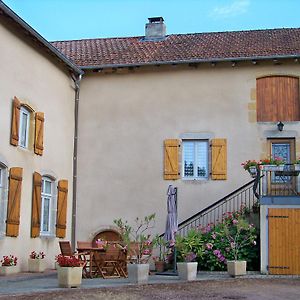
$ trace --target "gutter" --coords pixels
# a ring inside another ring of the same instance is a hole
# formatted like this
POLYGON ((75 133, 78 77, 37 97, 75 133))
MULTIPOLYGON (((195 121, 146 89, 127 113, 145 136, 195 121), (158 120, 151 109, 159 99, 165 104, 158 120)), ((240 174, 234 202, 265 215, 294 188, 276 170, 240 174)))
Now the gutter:
POLYGON ((137 67, 146 66, 169 65, 189 64, 206 63, 230 62, 257 61, 267 60, 290 59, 300 59, 300 53, 298 54, 288 55, 266 56, 241 57, 223 58, 196 59, 186 60, 163 61, 155 61, 147 63, 146 62, 142 63, 126 64, 109 64, 89 66, 78 66, 82 70, 107 69, 112 68, 120 68, 137 67))
POLYGON ((78 122, 79 104, 80 86, 80 82, 82 78, 82 74, 80 74, 76 77, 72 72, 71 76, 74 82, 75 86, 75 98, 74 117, 75 121, 74 128, 73 154, 73 183, 72 206, 72 211, 71 234, 71 243, 73 251, 75 251, 76 233, 76 229, 77 207, 77 169, 78 147, 78 122))

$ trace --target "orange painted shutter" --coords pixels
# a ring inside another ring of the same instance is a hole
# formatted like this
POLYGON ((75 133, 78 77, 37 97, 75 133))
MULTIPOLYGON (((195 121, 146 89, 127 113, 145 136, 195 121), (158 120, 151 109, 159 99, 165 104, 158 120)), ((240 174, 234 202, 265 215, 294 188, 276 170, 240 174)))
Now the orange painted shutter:
POLYGON ((14 167, 10 169, 9 182, 8 205, 7 211, 6 230, 6 235, 9 236, 14 237, 18 236, 19 231, 20 215, 20 207, 21 193, 22 179, 22 175, 23 169, 18 167, 14 167))
POLYGON ((213 139, 211 144, 212 148, 212 179, 215 180, 226 180, 227 178, 227 143, 226 139, 213 139))
POLYGON ((11 132, 10 143, 15 146, 17 146, 19 141, 19 130, 20 114, 20 110, 21 104, 17 97, 14 97, 12 111, 12 115, 11 132))
POLYGON ((35 238, 39 236, 40 235, 40 231, 41 209, 41 196, 42 176, 38 173, 36 171, 33 175, 33 188, 32 209, 31 230, 31 237, 35 238))
POLYGON ((179 178, 180 177, 179 166, 179 154, 180 140, 176 139, 168 139, 164 141, 164 179, 167 180, 175 180, 179 178))
POLYGON ((66 180, 60 180, 58 183, 58 188, 57 209, 57 215, 56 232, 56 236, 60 238, 64 238, 66 235, 66 230, 67 210, 67 206, 68 186, 68 181, 66 180))
POLYGON ((35 117, 35 135, 34 148, 34 152, 38 155, 42 155, 44 147, 43 146, 44 127, 44 113, 40 112, 36 112, 35 117))

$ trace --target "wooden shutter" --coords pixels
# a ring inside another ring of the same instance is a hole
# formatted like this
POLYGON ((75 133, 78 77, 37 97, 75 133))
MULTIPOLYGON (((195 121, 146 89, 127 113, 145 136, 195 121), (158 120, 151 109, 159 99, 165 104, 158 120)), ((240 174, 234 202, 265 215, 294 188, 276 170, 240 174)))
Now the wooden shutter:
POLYGON ((299 78, 287 76, 270 76, 268 77, 258 78, 256 83, 257 101, 257 122, 267 122, 290 121, 300 121, 299 84, 299 78))
POLYGON ((227 178, 227 143, 226 139, 213 139, 211 144, 212 148, 212 179, 215 180, 226 180, 227 178))
POLYGON ((176 139, 168 139, 164 141, 164 179, 169 180, 174 180, 178 179, 180 174, 179 169, 179 154, 180 140, 176 139))
POLYGON ((43 145, 44 127, 44 113, 40 112, 36 112, 35 117, 35 137, 34 148, 34 152, 39 155, 42 155, 43 153, 43 145))
POLYGON ((68 181, 66 180, 60 180, 58 183, 58 191, 57 206, 57 210, 56 231, 56 236, 60 238, 64 238, 66 235, 66 230, 67 210, 67 205, 68 185, 68 181))
POLYGON ((20 114, 20 110, 21 104, 17 97, 14 97, 12 111, 12 115, 11 132, 10 143, 15 146, 17 146, 19 141, 19 132, 20 114))
POLYGON ((41 222, 40 224, 41 216, 41 195, 42 177, 39 173, 35 172, 33 175, 33 188, 32 205, 32 209, 31 230, 31 237, 35 238, 39 236, 40 234, 40 230, 41 222))
POLYGON ((6 230, 6 235, 9 236, 14 237, 18 236, 19 231, 20 215, 20 207, 21 193, 22 179, 22 175, 23 169, 18 167, 14 167, 10 169, 9 182, 8 205, 7 211, 6 230))

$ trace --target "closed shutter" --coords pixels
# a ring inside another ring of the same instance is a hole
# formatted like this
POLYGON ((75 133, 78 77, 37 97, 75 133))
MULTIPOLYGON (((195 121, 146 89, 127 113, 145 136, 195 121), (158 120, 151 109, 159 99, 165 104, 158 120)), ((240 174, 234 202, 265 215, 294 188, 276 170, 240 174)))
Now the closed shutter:
POLYGON ((167 180, 175 180, 179 178, 180 177, 179 166, 179 154, 180 140, 176 139, 168 139, 164 141, 164 179, 167 180))
POLYGON ((35 172, 33 176, 33 190, 32 205, 32 209, 31 230, 31 237, 35 238, 39 236, 40 234, 40 230, 41 222, 40 224, 41 216, 41 195, 42 177, 39 173, 35 172))
POLYGON ((35 117, 35 137, 34 148, 34 152, 38 155, 42 155, 44 147, 43 146, 44 127, 44 113, 40 112, 36 112, 35 117))
POLYGON ((12 111, 12 115, 11 132, 10 143, 15 146, 17 146, 19 141, 19 130, 20 116, 20 112, 21 104, 17 97, 14 97, 12 111))
POLYGON ((18 236, 19 231, 20 215, 20 207, 21 193, 22 179, 22 175, 23 169, 18 167, 14 167, 10 169, 9 182, 8 205, 7 211, 6 230, 6 235, 9 236, 14 237, 18 236))
POLYGON ((226 139, 213 139, 211 144, 212 148, 212 179, 215 180, 226 180, 227 178, 227 143, 226 139))
POLYGON ((67 209, 67 205, 68 185, 68 181, 66 180, 60 180, 58 183, 58 188, 57 209, 57 213, 56 232, 56 236, 60 238, 64 238, 66 235, 66 229, 67 209))

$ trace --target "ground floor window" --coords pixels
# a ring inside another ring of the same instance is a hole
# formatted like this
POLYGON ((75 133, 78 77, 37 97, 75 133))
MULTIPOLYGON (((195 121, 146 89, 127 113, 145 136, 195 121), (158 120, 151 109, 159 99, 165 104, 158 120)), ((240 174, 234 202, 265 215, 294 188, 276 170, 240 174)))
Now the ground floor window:
POLYGON ((6 189, 7 183, 7 169, 4 165, 0 163, 0 237, 5 235, 5 224, 7 209, 7 187, 6 189))
POLYGON ((42 182, 41 203, 41 235, 52 235, 54 232, 54 221, 55 213, 54 192, 54 180, 53 180, 49 177, 44 176, 43 178, 42 176, 42 182))
POLYGON ((182 140, 182 173, 184 179, 208 179, 208 140, 182 140))

